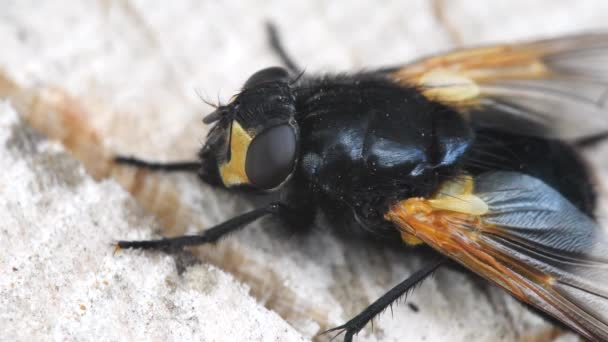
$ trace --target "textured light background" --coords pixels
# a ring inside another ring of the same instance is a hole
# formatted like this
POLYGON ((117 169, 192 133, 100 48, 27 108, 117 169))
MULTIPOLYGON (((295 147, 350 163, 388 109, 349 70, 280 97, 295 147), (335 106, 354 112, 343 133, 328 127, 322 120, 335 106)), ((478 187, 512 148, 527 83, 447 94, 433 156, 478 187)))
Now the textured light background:
POLYGON ((23 122, 7 103, 0 103, 0 162, 4 169, 0 182, 0 244, 0 268, 2 272, 0 279, 0 339, 5 341, 84 340, 99 341, 152 340, 156 341, 177 340, 283 340, 300 341, 298 333, 274 313, 266 310, 247 294, 247 289, 235 282, 231 276, 209 265, 192 266, 179 275, 172 257, 162 255, 115 255, 110 242, 130 228, 156 227, 151 217, 145 217, 132 199, 113 181, 95 182, 75 160, 68 155, 60 145, 46 141, 23 122), (228 306, 241 309, 225 310, 228 306))
MULTIPOLYGON (((570 1, 543 0, 487 1, 459 0, 445 1, 409 0, 380 2, 369 0, 341 1, 102 1, 3 1, 0 12, 0 72, 25 92, 58 89, 72 96, 86 109, 85 120, 101 137, 104 149, 161 160, 188 159, 195 155, 207 131, 199 119, 211 110, 198 97, 227 100, 253 71, 279 62, 267 47, 262 22, 274 20, 290 53, 309 72, 347 71, 402 63, 419 56, 465 45, 524 39, 605 28, 608 21, 608 2, 604 0, 570 1)), ((31 185, 76 168, 68 156, 51 156, 61 167, 19 163, 19 156, 6 147, 2 152, 2 165, 9 169, 2 176, 3 211, 0 260, 3 312, 0 316, 1 338, 14 339, 53 337, 59 340, 118 340, 122 339, 159 340, 256 340, 263 335, 268 340, 311 339, 319 330, 343 323, 421 265, 419 259, 372 246, 342 241, 326 233, 322 226, 309 237, 292 236, 266 221, 241 232, 219 246, 194 253, 204 261, 179 274, 172 257, 136 252, 111 253, 112 239, 146 237, 160 230, 151 217, 135 210, 142 219, 133 223, 123 207, 128 196, 110 179, 96 183, 83 173, 75 191, 60 183, 41 188, 31 185), (251 288, 252 299, 242 285, 221 271, 204 264, 208 261, 231 272, 251 288)), ((463 274, 443 269, 407 299, 421 308, 416 314, 405 305, 395 306, 393 315, 384 314, 358 336, 358 341, 443 341, 548 340, 554 333, 547 324, 498 290, 484 287, 463 274)), ((191 219, 182 229, 198 230, 252 207, 234 196, 213 192, 189 176, 165 176, 161 187, 173 188, 181 207, 189 207, 191 219)), ((10 106, 2 105, 3 133, 8 140, 14 129, 26 124, 12 122, 10 106)), ((600 166, 605 166, 605 147, 594 151, 600 166)), ((4 95, 22 111, 16 92, 4 95)), ((159 196, 157 202, 167 201, 167 197, 159 196)))

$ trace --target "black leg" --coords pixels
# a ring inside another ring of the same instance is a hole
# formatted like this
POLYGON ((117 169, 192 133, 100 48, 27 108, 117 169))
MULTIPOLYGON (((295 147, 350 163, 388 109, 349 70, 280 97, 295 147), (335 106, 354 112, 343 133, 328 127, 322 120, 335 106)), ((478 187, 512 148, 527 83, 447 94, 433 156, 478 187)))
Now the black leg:
POLYGON ((202 233, 198 235, 187 235, 171 238, 166 238, 155 240, 127 241, 118 241, 116 244, 117 247, 123 249, 129 248, 148 249, 155 249, 170 252, 179 250, 187 246, 192 246, 215 242, 228 234, 238 230, 244 227, 248 224, 266 215, 282 215, 287 208, 281 203, 272 203, 265 207, 253 210, 235 217, 206 230, 202 233))
POLYGON ((164 163, 151 162, 131 157, 123 156, 116 156, 113 161, 118 164, 128 165, 140 168, 143 168, 154 171, 177 172, 181 171, 188 172, 198 172, 201 166, 201 163, 197 161, 193 162, 186 162, 164 163))
POLYGON ((277 29, 275 25, 270 22, 266 22, 266 29, 270 45, 272 49, 277 55, 281 61, 293 74, 298 74, 302 71, 288 54, 285 49, 279 37, 277 29))
POLYGON ((448 261, 446 257, 442 257, 429 264, 422 269, 417 271, 405 280, 393 288, 356 316, 343 325, 324 331, 322 334, 334 331, 340 331, 334 338, 345 332, 344 342, 351 342, 354 336, 369 322, 398 299, 404 295, 431 274, 439 267, 448 261))
POLYGON ((601 132, 596 134, 579 138, 574 141, 574 144, 579 147, 584 148, 593 147, 600 143, 605 141, 608 137, 608 132, 601 132))

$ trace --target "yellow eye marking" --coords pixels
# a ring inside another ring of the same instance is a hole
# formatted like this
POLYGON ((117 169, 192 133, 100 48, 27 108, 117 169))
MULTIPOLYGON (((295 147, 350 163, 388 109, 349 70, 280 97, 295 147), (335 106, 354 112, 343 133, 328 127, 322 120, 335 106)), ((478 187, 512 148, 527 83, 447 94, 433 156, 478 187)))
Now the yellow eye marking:
POLYGON ((249 180, 245 171, 245 164, 248 148, 252 140, 252 138, 242 127, 237 121, 233 121, 232 124, 230 138, 230 161, 219 166, 219 169, 222 180, 225 186, 228 187, 241 184, 248 184, 249 180))

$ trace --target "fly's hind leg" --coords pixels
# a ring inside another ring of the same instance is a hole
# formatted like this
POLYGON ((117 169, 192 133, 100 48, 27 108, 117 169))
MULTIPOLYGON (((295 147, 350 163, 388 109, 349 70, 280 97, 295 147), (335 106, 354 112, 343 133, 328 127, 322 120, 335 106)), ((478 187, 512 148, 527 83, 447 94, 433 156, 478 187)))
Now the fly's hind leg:
POLYGON ((405 295, 418 284, 420 283, 441 266, 448 262, 448 259, 441 257, 416 272, 399 284, 394 287, 356 316, 344 324, 340 326, 330 329, 322 333, 323 334, 335 331, 339 331, 336 337, 345 332, 344 342, 351 342, 356 334, 368 323, 375 317, 401 297, 405 295))
POLYGON ((302 70, 294 61, 289 55, 286 50, 281 40, 276 26, 271 22, 266 22, 266 32, 270 46, 273 51, 278 57, 284 65, 286 67, 294 74, 300 74, 302 70))

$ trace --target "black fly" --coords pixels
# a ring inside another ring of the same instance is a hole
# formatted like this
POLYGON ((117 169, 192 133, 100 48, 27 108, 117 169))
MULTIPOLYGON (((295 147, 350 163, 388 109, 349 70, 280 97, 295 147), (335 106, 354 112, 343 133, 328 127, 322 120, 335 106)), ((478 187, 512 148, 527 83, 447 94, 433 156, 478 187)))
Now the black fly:
POLYGON ((313 76, 304 73, 283 49, 273 27, 269 27, 270 43, 286 67, 272 67, 258 71, 247 80, 239 94, 204 118, 205 124, 214 124, 196 162, 159 164, 128 157, 117 157, 116 162, 155 170, 197 172, 203 182, 232 191, 279 192, 281 200, 243 214, 196 235, 145 241, 119 241, 118 247, 170 250, 213 242, 264 216, 274 216, 296 230, 313 226, 316 215, 322 213, 332 226, 351 235, 429 246, 438 252, 435 258, 345 324, 334 329, 345 333, 345 341, 350 341, 371 319, 443 265, 456 262, 509 291, 513 296, 555 318, 583 336, 593 340, 608 340, 608 241, 593 219, 596 197, 588 168, 577 150, 602 140, 608 131, 608 34, 589 34, 521 44, 491 46, 450 52, 398 67, 344 75, 313 76))

